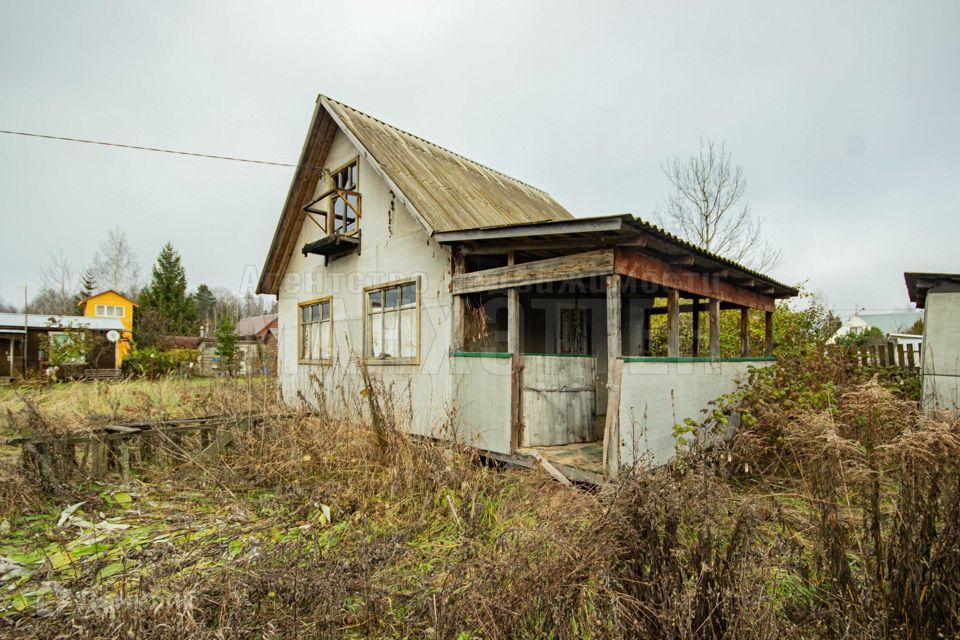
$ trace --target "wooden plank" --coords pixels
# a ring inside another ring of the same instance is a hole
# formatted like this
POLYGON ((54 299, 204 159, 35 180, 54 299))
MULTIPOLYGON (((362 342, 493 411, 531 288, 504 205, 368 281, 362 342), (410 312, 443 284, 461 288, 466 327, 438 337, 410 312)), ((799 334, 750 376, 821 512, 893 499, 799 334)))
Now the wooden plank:
POLYGON ((620 435, 619 412, 621 393, 622 376, 624 367, 623 358, 616 358, 613 362, 608 381, 608 395, 607 412, 604 431, 603 454, 603 465, 608 478, 616 478, 620 468, 620 435))
POLYGON ((898 366, 901 368, 906 368, 906 363, 905 356, 904 345, 900 343, 896 344, 897 352, 897 356, 898 366))
MULTIPOLYGON (((521 438, 522 423, 521 425, 522 373, 521 328, 519 290, 512 288, 507 291, 508 313, 508 351, 511 355, 512 362, 511 373, 511 450, 515 450, 519 445, 521 438)), ((511 252, 508 257, 508 268, 513 267, 514 256, 511 252)))
POLYGON ((774 299, 728 282, 721 279, 716 272, 698 272, 669 264, 663 260, 628 249, 618 248, 616 252, 616 272, 641 280, 680 290, 704 298, 715 298, 741 306, 769 311, 774 310, 774 299))
POLYGON ((885 346, 886 346, 888 366, 896 366, 895 353, 895 348, 893 342, 887 342, 885 346))
POLYGON ((603 462, 604 468, 610 477, 615 477, 619 469, 619 441, 620 384, 623 369, 622 350, 622 300, 621 295, 622 277, 613 273, 607 279, 606 313, 607 317, 607 360, 608 364, 607 385, 608 389, 604 437, 603 462))
POLYGON ((878 356, 878 365, 882 367, 887 367, 886 349, 881 345, 874 345, 878 356))
POLYGON ((745 307, 741 308, 740 323, 740 335, 741 357, 749 357, 750 353, 749 317, 749 309, 745 307))
POLYGON ((709 302, 709 355, 713 358, 720 358, 720 299, 711 298, 709 302))
POLYGON ((860 356, 861 366, 865 367, 869 367, 869 354, 868 350, 866 346, 862 345, 858 347, 859 354, 860 356))
POLYGON ((916 367, 916 361, 914 353, 914 346, 915 345, 911 344, 906 345, 907 349, 907 361, 908 367, 912 369, 916 367))
POLYGON ((764 355, 767 357, 772 357, 773 353, 773 320, 774 316, 772 311, 765 311, 765 327, 764 350, 764 355))
POLYGON ((692 304, 692 355, 697 358, 700 354, 699 343, 701 306, 699 297, 695 297, 692 304))
POLYGON ((676 289, 672 289, 667 292, 668 312, 667 324, 668 330, 668 356, 680 356, 679 328, 679 291, 676 289))
POLYGON ((610 249, 600 250, 518 264, 455 275, 452 279, 451 293, 462 294, 559 281, 577 278, 612 274, 614 270, 614 251, 610 249))
POLYGON ((551 477, 562 485, 570 488, 573 484, 537 451, 534 449, 532 453, 535 460, 551 477))

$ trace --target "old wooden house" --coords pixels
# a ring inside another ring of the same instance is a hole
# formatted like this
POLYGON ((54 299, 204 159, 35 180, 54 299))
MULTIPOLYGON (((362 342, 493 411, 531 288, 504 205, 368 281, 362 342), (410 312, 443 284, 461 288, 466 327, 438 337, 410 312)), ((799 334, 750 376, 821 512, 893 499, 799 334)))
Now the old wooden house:
POLYGON ((797 294, 793 288, 696 247, 633 215, 574 217, 547 193, 323 96, 319 97, 259 283, 259 292, 279 296, 279 378, 284 397, 292 402, 315 391, 314 378, 329 380, 325 388, 359 393, 363 386, 358 367, 361 362, 411 406, 411 431, 428 437, 454 436, 493 455, 520 461, 535 449, 573 477, 611 473, 638 460, 663 461, 674 453, 673 425, 697 416, 710 400, 733 389, 748 367, 768 362, 772 355, 772 316, 776 299, 797 294), (725 308, 741 309, 743 350, 734 358, 720 358, 719 316, 725 308), (680 314, 709 324, 709 341, 680 350, 680 314), (653 358, 650 347, 651 318, 666 316, 668 343, 666 355, 653 358), (746 327, 750 309, 766 314, 766 342, 750 347, 746 327))

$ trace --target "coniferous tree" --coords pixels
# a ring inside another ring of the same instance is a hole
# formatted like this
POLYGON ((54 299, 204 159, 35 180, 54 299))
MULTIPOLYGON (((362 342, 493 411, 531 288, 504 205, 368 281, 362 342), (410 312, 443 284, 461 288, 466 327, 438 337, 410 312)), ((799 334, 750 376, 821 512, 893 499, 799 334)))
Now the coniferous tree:
POLYGON ((83 315, 84 305, 83 301, 91 297, 97 292, 96 289, 97 280, 93 269, 89 268, 83 272, 81 277, 80 290, 76 296, 76 304, 79 314, 83 315))
POLYGON ((208 324, 214 312, 217 301, 217 298, 209 287, 205 284, 200 284, 194 293, 193 297, 197 311, 198 320, 208 324))
POLYGON ((218 324, 216 331, 216 354, 219 358, 221 372, 227 375, 234 375, 237 353, 237 336, 235 332, 236 325, 231 317, 225 316, 218 324))
POLYGON ((192 335, 196 329, 197 311, 194 299, 187 295, 187 281, 180 257, 169 241, 162 249, 152 270, 152 279, 141 293, 139 303, 143 314, 151 313, 156 315, 165 333, 176 335, 192 335))

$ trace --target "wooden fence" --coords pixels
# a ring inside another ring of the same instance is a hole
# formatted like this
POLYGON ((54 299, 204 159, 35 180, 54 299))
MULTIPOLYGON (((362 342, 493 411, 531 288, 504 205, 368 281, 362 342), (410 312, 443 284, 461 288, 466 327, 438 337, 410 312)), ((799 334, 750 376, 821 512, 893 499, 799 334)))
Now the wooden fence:
POLYGON ((857 355, 859 363, 864 367, 894 367, 906 369, 919 369, 921 361, 921 345, 907 344, 895 344, 891 342, 880 344, 857 346, 857 355))

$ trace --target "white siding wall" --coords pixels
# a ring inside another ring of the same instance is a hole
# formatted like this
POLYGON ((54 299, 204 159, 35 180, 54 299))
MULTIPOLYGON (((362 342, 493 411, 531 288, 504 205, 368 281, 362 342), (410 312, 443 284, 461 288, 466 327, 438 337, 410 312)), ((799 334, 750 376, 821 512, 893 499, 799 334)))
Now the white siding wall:
MULTIPOLYGON (((363 287, 414 277, 420 278, 420 365, 371 364, 370 372, 392 386, 405 405, 414 405, 412 431, 423 435, 434 434, 447 416, 450 398, 449 357, 450 331, 449 252, 434 242, 401 203, 393 199, 387 185, 367 162, 360 157, 358 190, 362 193, 361 253, 332 260, 325 268, 322 256, 303 256, 300 249, 304 244, 319 239, 324 233, 309 219, 303 225, 279 293, 279 371, 283 396, 290 403, 298 402, 298 391, 310 399, 314 394, 309 375, 314 372, 333 386, 342 387, 351 406, 361 390, 356 362, 363 349, 363 287), (334 351, 335 363, 331 365, 299 365, 297 355, 298 303, 327 295, 333 295, 334 351)), ((357 156, 359 151, 338 131, 325 164, 328 169, 336 169, 357 156)), ((334 398, 328 398, 328 407, 335 408, 342 405, 338 392, 334 398)), ((316 196, 328 188, 325 181, 320 182, 316 196)))
POLYGON ((932 291, 927 294, 925 305, 923 348, 923 405, 926 410, 960 410, 960 292, 940 292, 932 291))
POLYGON ((620 420, 622 466, 629 466, 642 459, 654 466, 666 463, 675 455, 674 425, 683 424, 687 417, 700 422, 705 416, 704 412, 710 402, 727 393, 734 391, 747 376, 750 366, 766 366, 768 361, 711 361, 677 362, 652 360, 625 362, 621 387, 620 420))

